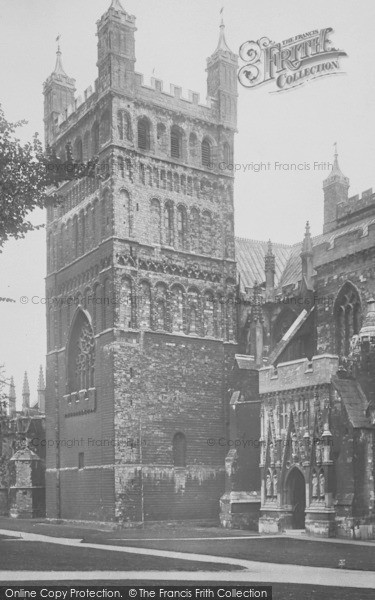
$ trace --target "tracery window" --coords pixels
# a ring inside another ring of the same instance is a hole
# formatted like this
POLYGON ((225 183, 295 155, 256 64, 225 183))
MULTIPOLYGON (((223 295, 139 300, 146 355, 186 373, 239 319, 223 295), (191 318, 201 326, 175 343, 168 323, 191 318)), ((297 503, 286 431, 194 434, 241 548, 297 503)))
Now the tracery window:
POLYGON ((212 294, 210 292, 206 292, 204 298, 203 323, 204 321, 204 335, 212 337, 214 336, 214 303, 212 294))
POLYGON ((169 246, 173 246, 173 208, 171 204, 166 204, 164 210, 164 226, 165 240, 165 244, 169 246))
POLYGON ((201 145, 201 151, 202 165, 207 167, 211 167, 212 159, 211 143, 210 142, 207 138, 204 138, 201 145))
POLYGON ((200 218, 198 210, 194 207, 191 211, 191 227, 190 246, 192 251, 198 253, 200 249, 199 247, 200 237, 200 218))
POLYGON ((95 340, 92 328, 84 312, 80 308, 76 314, 69 341, 68 348, 68 381, 69 393, 94 387, 95 353, 95 340))
POLYGON ((150 150, 150 121, 145 117, 143 117, 138 120, 137 133, 138 131, 138 147, 143 150, 150 150))
POLYGON ((178 245, 179 249, 185 250, 187 243, 187 218, 186 209, 180 205, 177 210, 177 225, 178 241, 178 245))
POLYGON ((123 110, 119 110, 117 114, 118 135, 120 140, 126 140, 131 141, 132 137, 131 124, 130 116, 128 112, 123 110))
POLYGON ((133 325, 133 317, 132 304, 132 281, 128 278, 124 278, 122 282, 121 289, 121 295, 122 317, 122 322, 125 329, 131 328, 133 325))
POLYGON ((340 291, 335 302, 334 311, 336 334, 336 350, 339 356, 348 356, 350 349, 350 343, 353 335, 358 334, 360 329, 361 304, 358 292, 354 286, 348 281, 340 291))
POLYGON ((177 286, 172 289, 171 296, 171 301, 172 323, 172 331, 177 332, 183 332, 183 290, 177 286))
POLYGON ((151 239, 154 244, 161 244, 161 208, 160 203, 158 199, 152 199, 151 204, 151 239))
POLYGON ((150 284, 147 282, 142 282, 140 288, 139 316, 139 323, 140 327, 146 328, 150 328, 151 310, 151 293, 150 284))

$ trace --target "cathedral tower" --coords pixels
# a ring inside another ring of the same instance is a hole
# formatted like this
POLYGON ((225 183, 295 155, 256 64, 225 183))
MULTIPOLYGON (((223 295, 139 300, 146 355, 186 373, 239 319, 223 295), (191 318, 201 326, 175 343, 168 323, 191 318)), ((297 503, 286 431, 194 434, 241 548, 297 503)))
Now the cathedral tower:
POLYGON ((329 232, 335 229, 337 224, 337 207, 339 203, 346 202, 348 199, 349 179, 342 174, 338 162, 337 148, 335 148, 334 162, 331 173, 323 182, 324 200, 324 218, 323 233, 329 232))
POLYGON ((219 164, 232 161, 236 118, 235 56, 226 46, 222 27, 218 48, 209 60, 209 104, 201 104, 197 93, 184 94, 178 85, 165 92, 162 81, 155 79, 145 86, 141 74, 134 72, 135 53, 134 46, 135 18, 125 12, 118 0, 114 0, 98 24, 98 79, 94 90, 89 88, 74 112, 61 117, 51 144, 58 156, 70 141, 77 161, 99 155, 99 176, 65 183, 58 192, 65 199, 59 206, 47 208, 47 298, 51 298, 47 318, 47 436, 80 440, 79 448, 58 444, 47 455, 47 515, 56 517, 141 522, 148 520, 217 518, 224 481, 224 459, 227 449, 217 444, 209 446, 206 440, 223 438, 228 410, 227 377, 236 349, 236 267, 234 257, 233 202, 233 171, 219 164), (218 69, 219 84, 214 90, 211 72, 218 69))

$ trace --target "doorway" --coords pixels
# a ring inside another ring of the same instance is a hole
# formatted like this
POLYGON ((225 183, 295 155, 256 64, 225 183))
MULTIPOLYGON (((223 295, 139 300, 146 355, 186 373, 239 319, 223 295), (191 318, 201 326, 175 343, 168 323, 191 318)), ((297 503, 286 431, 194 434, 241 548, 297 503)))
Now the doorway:
POLYGON ((293 514, 292 519, 292 525, 293 529, 305 529, 305 517, 306 499, 305 480, 303 475, 298 468, 293 468, 288 477, 287 482, 287 488, 289 504, 291 505, 293 514))

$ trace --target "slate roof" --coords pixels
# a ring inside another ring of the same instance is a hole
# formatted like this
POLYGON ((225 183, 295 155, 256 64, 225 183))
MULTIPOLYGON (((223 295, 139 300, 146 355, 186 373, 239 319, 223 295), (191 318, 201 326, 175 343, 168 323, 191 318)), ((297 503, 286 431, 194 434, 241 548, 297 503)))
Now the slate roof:
MULTIPOLYGON (((265 282, 264 262, 269 242, 242 238, 235 238, 235 245, 237 265, 241 280, 241 287, 243 292, 246 287, 252 288, 256 280, 258 284, 265 282)), ((291 284, 295 285, 301 280, 302 276, 301 271, 302 267, 300 255, 302 247, 302 241, 294 245, 282 244, 273 244, 273 250, 276 260, 275 286, 280 289, 291 284)), ((375 217, 371 216, 328 233, 319 235, 312 238, 313 247, 324 243, 328 244, 327 248, 333 248, 336 239, 342 236, 356 231, 360 232, 359 237, 365 237, 368 233, 368 229, 371 225, 375 225, 375 217)))
MULTIPOLYGON (((243 290, 247 287, 252 288, 255 282, 260 283, 265 282, 264 262, 268 247, 268 242, 261 241, 242 238, 235 238, 235 247, 238 270, 241 278, 241 286, 243 290)), ((273 244, 273 249, 276 259, 276 264, 275 283, 278 284, 286 265, 291 251, 291 246, 284 244, 273 244)))
POLYGON ((332 380, 333 385, 339 394, 345 406, 350 422, 354 428, 369 427, 371 426, 369 419, 366 416, 366 411, 368 403, 367 399, 361 387, 358 382, 352 379, 341 379, 335 376, 332 380))

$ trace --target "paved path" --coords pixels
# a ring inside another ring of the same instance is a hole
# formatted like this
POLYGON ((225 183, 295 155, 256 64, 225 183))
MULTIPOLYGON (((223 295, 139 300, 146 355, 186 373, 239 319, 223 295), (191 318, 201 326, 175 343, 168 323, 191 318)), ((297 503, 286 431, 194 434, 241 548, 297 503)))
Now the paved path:
POLYGON ((201 554, 142 548, 90 543, 83 543, 78 539, 59 538, 38 534, 0 529, 0 535, 11 535, 22 540, 82 548, 91 548, 96 550, 147 556, 153 556, 174 559, 190 560, 195 562, 223 564, 223 572, 147 571, 86 571, 54 571, 0 571, 0 581, 72 581, 109 580, 140 581, 150 580, 187 581, 249 582, 299 583, 340 587, 367 588, 375 588, 375 572, 341 569, 321 568, 260 562, 201 554), (231 572, 225 571, 225 565, 234 565, 245 569, 241 571, 231 572))

